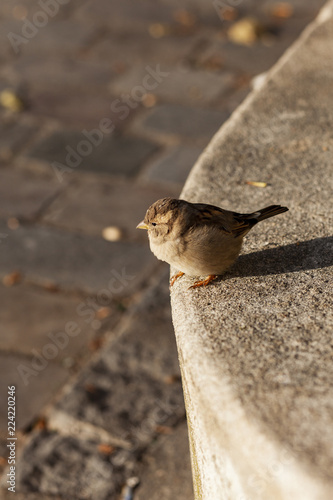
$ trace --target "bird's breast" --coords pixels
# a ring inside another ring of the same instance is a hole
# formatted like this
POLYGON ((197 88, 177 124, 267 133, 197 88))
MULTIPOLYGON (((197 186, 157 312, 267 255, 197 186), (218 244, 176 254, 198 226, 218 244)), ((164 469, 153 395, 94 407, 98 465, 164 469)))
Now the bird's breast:
POLYGON ((161 239, 150 238, 149 243, 150 241, 150 248, 152 252, 158 259, 166 262, 171 265, 175 265, 175 262, 179 262, 179 260, 184 251, 183 244, 181 240, 177 238, 171 240, 165 239, 161 240, 161 239))
POLYGON ((241 249, 242 237, 235 238, 231 235, 217 230, 212 230, 209 228, 205 230, 201 229, 188 234, 187 237, 172 238, 150 238, 150 246, 151 250, 157 258, 170 264, 178 270, 183 272, 188 275, 193 277, 213 274, 220 275, 235 261, 241 249))

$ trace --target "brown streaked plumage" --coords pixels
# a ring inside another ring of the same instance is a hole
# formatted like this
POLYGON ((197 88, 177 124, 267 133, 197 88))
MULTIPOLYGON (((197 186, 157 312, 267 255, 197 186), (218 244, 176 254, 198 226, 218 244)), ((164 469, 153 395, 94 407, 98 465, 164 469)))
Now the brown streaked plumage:
POLYGON ((195 277, 202 276, 208 276, 205 280, 196 282, 191 288, 206 285, 227 269, 237 258, 241 249, 243 238, 254 225, 261 221, 287 211, 289 209, 275 204, 249 214, 242 214, 230 211, 211 205, 199 203, 191 203, 186 201, 169 198, 165 198, 157 201, 148 208, 144 220, 136 227, 148 230, 149 241, 151 250, 157 258, 170 264, 181 271, 171 279, 171 287, 177 278, 184 274, 195 277))

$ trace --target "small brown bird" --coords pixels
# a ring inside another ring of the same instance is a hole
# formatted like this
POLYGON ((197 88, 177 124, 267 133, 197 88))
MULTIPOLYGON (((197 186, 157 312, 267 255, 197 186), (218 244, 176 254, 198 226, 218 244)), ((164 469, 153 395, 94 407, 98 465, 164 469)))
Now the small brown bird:
POLYGON ((165 198, 157 201, 148 208, 144 220, 138 224, 137 228, 148 230, 149 241, 151 250, 157 258, 170 264, 180 271, 170 280, 171 287, 179 276, 186 274, 192 277, 207 276, 204 280, 195 282, 190 288, 205 286, 230 267, 239 255, 244 237, 254 225, 263 220, 288 211, 288 208, 277 205, 272 205, 249 214, 242 214, 230 211, 211 205, 199 203, 191 203, 186 201, 169 198, 165 198))

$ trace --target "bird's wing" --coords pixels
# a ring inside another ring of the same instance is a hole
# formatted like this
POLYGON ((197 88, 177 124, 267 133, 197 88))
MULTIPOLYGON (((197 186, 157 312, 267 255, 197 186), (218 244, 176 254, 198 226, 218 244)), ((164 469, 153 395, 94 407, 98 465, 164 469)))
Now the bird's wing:
POLYGON ((222 209, 218 207, 211 205, 197 203, 193 205, 197 208, 196 219, 196 225, 204 224, 205 225, 213 225, 217 226, 226 233, 234 235, 235 237, 244 234, 249 231, 256 221, 244 218, 238 213, 222 209))

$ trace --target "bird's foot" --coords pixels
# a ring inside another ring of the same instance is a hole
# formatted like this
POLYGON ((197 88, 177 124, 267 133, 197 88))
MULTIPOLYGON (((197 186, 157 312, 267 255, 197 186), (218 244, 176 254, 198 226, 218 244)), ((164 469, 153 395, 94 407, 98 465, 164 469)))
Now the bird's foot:
POLYGON ((202 286, 206 286, 211 282, 217 278, 217 275, 210 275, 204 280, 200 281, 196 281, 193 285, 188 288, 190 289, 197 288, 202 286))
POLYGON ((172 287, 177 279, 185 274, 184 272, 179 272, 171 278, 170 283, 170 288, 172 287))

